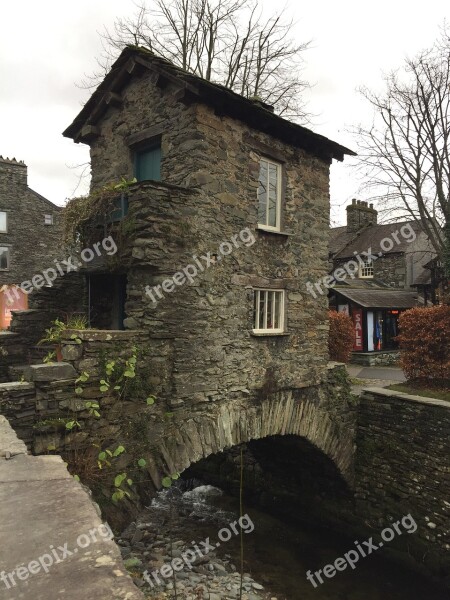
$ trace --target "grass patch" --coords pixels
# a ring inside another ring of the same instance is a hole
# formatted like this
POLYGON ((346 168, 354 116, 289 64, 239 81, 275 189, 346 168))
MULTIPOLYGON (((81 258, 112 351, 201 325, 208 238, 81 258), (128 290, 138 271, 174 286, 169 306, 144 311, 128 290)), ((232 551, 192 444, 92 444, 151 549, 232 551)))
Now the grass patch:
POLYGON ((450 401, 450 389, 446 388, 433 388, 418 384, 405 382, 407 383, 392 384, 386 388, 391 390, 403 392, 412 395, 433 398, 441 400, 450 401))
POLYGON ((350 383, 353 385, 364 385, 366 384, 366 380, 362 379, 354 378, 356 377, 351 377, 350 379, 350 383))

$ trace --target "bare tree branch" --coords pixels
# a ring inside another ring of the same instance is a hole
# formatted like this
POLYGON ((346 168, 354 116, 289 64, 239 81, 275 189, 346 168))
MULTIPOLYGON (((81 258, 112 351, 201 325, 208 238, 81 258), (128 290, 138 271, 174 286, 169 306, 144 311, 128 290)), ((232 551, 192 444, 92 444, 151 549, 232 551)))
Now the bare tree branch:
POLYGON ((431 49, 425 50, 413 59, 406 59, 403 70, 385 76, 385 92, 381 96, 366 89, 360 91, 374 108, 374 122, 370 128, 359 127, 356 131, 359 145, 359 168, 366 181, 365 187, 383 198, 385 210, 400 216, 405 215, 418 221, 428 236, 434 249, 450 276, 450 43, 446 31, 431 49))
POLYGON ((149 0, 148 4, 139 4, 135 16, 116 19, 111 30, 106 29, 101 33, 103 52, 98 61, 100 70, 82 82, 83 87, 92 87, 100 82, 120 52, 127 45, 146 47, 158 55, 168 59, 178 66, 203 78, 223 85, 243 95, 274 105, 276 111, 290 118, 306 121, 309 116, 301 97, 308 85, 300 76, 303 68, 303 55, 309 46, 309 42, 295 43, 292 36, 293 21, 284 22, 279 13, 264 21, 256 0, 149 0))

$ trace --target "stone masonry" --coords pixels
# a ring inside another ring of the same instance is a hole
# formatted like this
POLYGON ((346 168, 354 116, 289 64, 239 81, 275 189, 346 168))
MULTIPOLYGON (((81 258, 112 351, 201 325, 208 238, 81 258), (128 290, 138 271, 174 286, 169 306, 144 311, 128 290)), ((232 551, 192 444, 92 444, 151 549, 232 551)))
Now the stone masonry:
POLYGON ((327 365, 325 386, 315 385, 292 391, 267 390, 256 403, 247 395, 231 395, 227 401, 210 403, 176 410, 170 419, 165 416, 170 407, 159 394, 154 405, 146 406, 145 398, 153 388, 158 374, 148 370, 149 357, 154 351, 146 342, 145 336, 129 331, 111 331, 87 330, 76 332, 81 343, 70 339, 71 331, 67 332, 62 351, 64 362, 32 365, 23 371, 24 382, 0 384, 0 413, 7 417, 18 434, 35 454, 46 453, 49 446, 64 455, 77 448, 90 448, 93 440, 107 446, 122 443, 131 451, 131 446, 137 446, 149 463, 154 489, 159 489, 162 475, 183 471, 196 461, 234 445, 274 435, 299 435, 306 438, 331 459, 344 480, 351 484, 353 477, 353 439, 355 431, 356 407, 348 393, 344 366, 333 363, 327 365), (137 387, 119 401, 111 391, 99 391, 99 379, 105 377, 105 362, 113 358, 122 362, 130 357, 132 343, 138 346, 137 387), (75 380, 84 370, 91 374, 80 395, 75 393, 75 380), (87 400, 99 403, 100 418, 93 418, 86 406, 87 400), (72 432, 65 430, 62 419, 76 419, 81 426, 72 432))
POLYGON ((396 542, 420 563, 430 566, 440 575, 450 575, 450 415, 450 403, 443 401, 409 395, 379 388, 370 388, 362 392, 358 414, 355 463, 357 514, 375 530, 379 530, 410 512, 418 526, 417 532, 405 539, 400 537, 396 542))

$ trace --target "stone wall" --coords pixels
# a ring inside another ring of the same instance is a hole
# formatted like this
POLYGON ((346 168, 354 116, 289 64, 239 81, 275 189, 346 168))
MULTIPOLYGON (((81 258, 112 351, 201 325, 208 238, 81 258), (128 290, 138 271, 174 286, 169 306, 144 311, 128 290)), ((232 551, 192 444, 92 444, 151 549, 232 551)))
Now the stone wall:
POLYGON ((396 288, 406 288, 407 272, 405 254, 401 253, 397 254, 392 253, 384 255, 376 260, 374 263, 374 278, 379 280, 389 286, 396 288))
POLYGON ((16 333, 12 333, 8 331, 0 331, 0 382, 4 382, 9 381, 9 368, 23 363, 25 354, 24 347, 21 341, 21 337, 16 333))
POLYGON ((154 351, 151 361, 156 376, 161 378, 158 393, 170 394, 171 401, 196 403, 222 399, 242 390, 257 391, 269 385, 274 389, 296 388, 319 383, 324 378, 327 359, 326 340, 328 329, 325 299, 318 301, 303 293, 303 287, 309 276, 308 268, 313 268, 321 256, 315 254, 312 225, 309 235, 280 236, 256 231, 254 219, 250 226, 243 208, 235 214, 230 210, 228 219, 224 210, 211 219, 214 209, 210 196, 200 191, 193 191, 152 183, 141 183, 130 190, 128 219, 135 222, 135 234, 131 240, 132 259, 127 271, 128 282, 125 327, 147 332, 154 351), (255 287, 286 289, 287 330, 285 335, 253 336, 253 291, 255 287), (218 255, 220 244, 248 227, 245 240, 253 244, 241 243, 232 253, 198 274, 192 283, 178 287, 155 304, 147 293, 187 265, 195 264, 193 256, 218 255))
POLYGON ((33 445, 35 432, 34 427, 39 409, 37 405, 36 390, 34 384, 29 382, 20 382, 10 382, 0 383, 0 414, 6 417, 10 423, 18 437, 31 449, 33 445))
POLYGON ((377 388, 371 388, 363 392, 360 401, 355 462, 357 513, 376 531, 380 531, 390 523, 410 513, 418 525, 418 531, 406 539, 399 536, 395 541, 418 561, 440 575, 450 575, 450 460, 450 403, 377 388))
POLYGON ((386 366, 396 366, 399 364, 400 356, 400 351, 375 351, 373 352, 352 352, 351 359, 351 364, 359 364, 367 366, 381 365, 386 366))
POLYGON ((85 273, 77 272, 72 272, 57 278, 53 283, 52 287, 44 287, 39 290, 33 291, 29 296, 29 307, 33 309, 44 310, 51 314, 63 318, 74 313, 80 313, 87 314, 87 287, 85 273))
POLYGON ((46 269, 54 266, 53 259, 61 258, 62 232, 61 209, 28 187, 27 180, 27 166, 23 163, 13 160, 4 159, 0 156, 0 211, 7 211, 7 233, 0 233, 0 245, 10 246, 10 268, 6 271, 0 271, 0 286, 4 284, 20 284, 46 269), (48 214, 53 216, 54 225, 45 225, 43 217, 48 214))

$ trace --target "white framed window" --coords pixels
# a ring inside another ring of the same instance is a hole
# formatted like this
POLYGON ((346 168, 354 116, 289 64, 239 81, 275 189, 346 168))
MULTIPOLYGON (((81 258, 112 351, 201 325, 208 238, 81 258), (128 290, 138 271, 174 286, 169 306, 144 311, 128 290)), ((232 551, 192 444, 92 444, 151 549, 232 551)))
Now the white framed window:
POLYGON ((0 270, 9 270, 10 264, 10 248, 8 247, 0 247, 0 270))
POLYGON ((0 211, 0 233, 7 233, 7 224, 8 226, 7 219, 7 212, 3 211, 0 211))
POLYGON ((260 158, 259 182, 257 195, 258 197, 258 225, 268 230, 280 231, 281 207, 281 195, 282 165, 265 158, 260 158))
POLYGON ((51 214, 45 214, 44 217, 44 224, 47 225, 52 225, 54 224, 53 215, 51 214))
POLYGON ((373 262, 370 258, 367 258, 360 266, 359 273, 359 277, 362 278, 373 278, 374 275, 373 262))
POLYGON ((280 333, 284 332, 285 295, 285 290, 254 289, 254 306, 253 333, 280 333))

